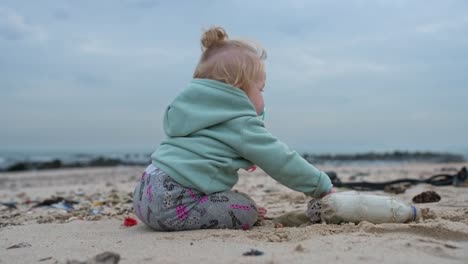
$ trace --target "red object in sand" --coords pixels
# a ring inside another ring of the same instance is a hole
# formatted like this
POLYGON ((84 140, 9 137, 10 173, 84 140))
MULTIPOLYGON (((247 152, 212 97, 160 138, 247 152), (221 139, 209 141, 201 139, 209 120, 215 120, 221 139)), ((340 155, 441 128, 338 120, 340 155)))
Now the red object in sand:
POLYGON ((258 168, 254 165, 252 166, 248 169, 247 168, 247 172, 252 172, 256 170, 258 168))
POLYGON ((126 217, 124 220, 124 226, 129 227, 136 225, 137 225, 137 220, 131 217, 126 217))

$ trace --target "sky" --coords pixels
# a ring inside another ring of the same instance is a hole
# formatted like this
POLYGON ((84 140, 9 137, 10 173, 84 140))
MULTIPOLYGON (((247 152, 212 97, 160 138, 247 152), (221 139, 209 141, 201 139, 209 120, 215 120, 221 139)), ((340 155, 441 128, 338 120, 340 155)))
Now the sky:
POLYGON ((151 0, 97 1, 46 0, 36 1, 0 0, 0 149, 155 149, 165 136, 162 127, 164 109, 190 81, 201 52, 200 39, 203 30, 215 25, 224 27, 231 38, 251 39, 262 44, 269 54, 266 62, 267 82, 264 94, 267 109, 265 124, 272 134, 296 150, 309 153, 399 150, 468 151, 468 0, 411 0, 237 1, 155 1, 151 0))

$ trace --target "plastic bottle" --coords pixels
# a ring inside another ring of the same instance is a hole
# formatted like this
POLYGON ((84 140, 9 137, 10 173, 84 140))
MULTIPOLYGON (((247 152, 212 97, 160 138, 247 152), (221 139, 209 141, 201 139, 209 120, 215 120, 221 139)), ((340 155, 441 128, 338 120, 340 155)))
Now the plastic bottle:
POLYGON ((375 224, 386 223, 403 223, 412 221, 416 221, 421 217, 421 213, 420 209, 389 196, 384 196, 365 194, 353 191, 330 194, 321 199, 321 219, 327 223, 331 223, 336 224, 344 222, 349 222, 358 223, 362 221, 367 221, 375 224))

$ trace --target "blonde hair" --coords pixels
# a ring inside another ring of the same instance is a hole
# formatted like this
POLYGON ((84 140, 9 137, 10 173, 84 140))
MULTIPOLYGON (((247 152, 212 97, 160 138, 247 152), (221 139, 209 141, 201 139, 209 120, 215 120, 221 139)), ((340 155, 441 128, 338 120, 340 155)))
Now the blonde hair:
POLYGON ((264 71, 264 66, 263 61, 267 57, 265 49, 255 42, 243 40, 233 40, 229 39, 227 34, 223 28, 219 27, 212 27, 203 33, 201 40, 202 50, 202 54, 193 76, 195 78, 202 78, 216 80, 228 84, 246 91, 250 88, 252 82, 260 79, 264 71))

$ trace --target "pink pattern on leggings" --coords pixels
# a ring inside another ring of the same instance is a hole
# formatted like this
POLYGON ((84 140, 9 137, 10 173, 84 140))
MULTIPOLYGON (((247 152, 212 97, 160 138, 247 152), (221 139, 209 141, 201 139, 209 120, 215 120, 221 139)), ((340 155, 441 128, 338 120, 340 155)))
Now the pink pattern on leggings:
POLYGON ((195 194, 192 189, 187 189, 187 190, 189 194, 195 202, 196 200, 197 202, 198 198, 195 194))
POLYGON ((150 204, 153 200, 152 187, 151 183, 147 188, 147 192, 146 193, 148 197, 150 204))
POLYGON ((247 205, 235 204, 231 204, 230 207, 234 209, 238 209, 246 211, 248 211, 252 208, 251 207, 247 205))
POLYGON ((146 172, 143 172, 141 179, 141 181, 145 181, 146 175, 147 175, 146 172))
POLYGON ((188 217, 189 213, 186 209, 187 208, 183 205, 180 205, 176 207, 176 212, 179 219, 182 220, 186 219, 188 217))
POLYGON ((203 204, 208 201, 208 196, 203 196, 200 200, 200 204, 203 204))

